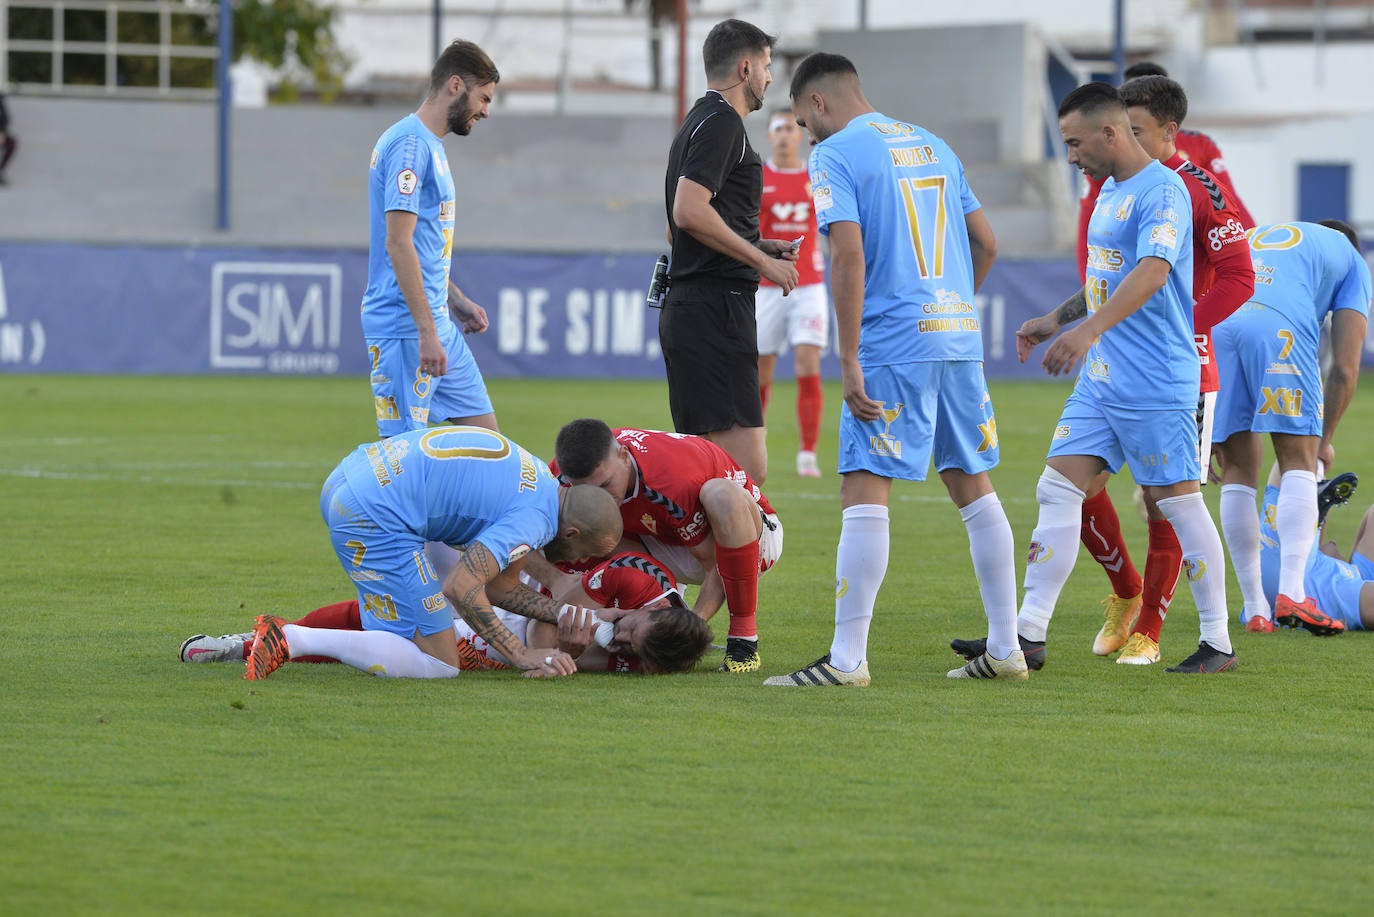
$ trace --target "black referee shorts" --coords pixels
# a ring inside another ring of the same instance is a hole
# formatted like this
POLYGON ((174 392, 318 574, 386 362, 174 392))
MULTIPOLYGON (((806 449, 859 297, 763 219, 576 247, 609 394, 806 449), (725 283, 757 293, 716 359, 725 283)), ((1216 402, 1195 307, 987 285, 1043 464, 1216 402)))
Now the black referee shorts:
POLYGON ((676 432, 698 435, 736 427, 763 427, 763 415, 759 389, 755 302, 756 282, 693 278, 686 281, 674 281, 659 318, 659 337, 668 382, 670 407, 676 432))

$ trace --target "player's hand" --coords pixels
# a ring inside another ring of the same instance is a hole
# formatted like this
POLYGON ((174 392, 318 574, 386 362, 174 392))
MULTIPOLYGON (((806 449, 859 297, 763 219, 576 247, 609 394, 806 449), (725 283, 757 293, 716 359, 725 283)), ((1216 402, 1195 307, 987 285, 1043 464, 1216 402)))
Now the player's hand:
POLYGON ((597 618, 592 609, 578 607, 560 616, 558 624, 558 649, 576 659, 593 643, 597 618))
POLYGON ((523 676, 527 678, 555 678, 574 674, 577 667, 573 658, 560 650, 548 648, 535 648, 527 647, 516 661, 517 667, 523 669, 523 676))
POLYGON ((1223 472, 1222 457, 1220 452, 1215 446, 1211 449, 1208 459, 1208 479, 1209 483, 1218 484, 1223 484, 1223 472))
POLYGON ((1052 337, 1058 330, 1058 324, 1051 313, 1030 319, 1023 323, 1016 333, 1016 342, 1017 354, 1020 362, 1024 363, 1037 345, 1052 337))
POLYGON ((484 333, 489 327, 489 319, 486 311, 483 307, 466 297, 454 297, 449 300, 449 310, 455 321, 465 334, 484 333))
POLYGON ((785 260, 779 257, 771 257, 764 260, 758 269, 762 276, 781 288, 785 297, 797 286, 799 276, 793 260, 785 260))
POLYGON ((419 342, 420 371, 430 376, 443 376, 447 370, 447 355, 444 347, 436 336, 430 337, 421 334, 419 342))
POLYGON ((882 403, 874 401, 867 396, 862 368, 856 361, 852 363, 846 361, 842 363, 842 379, 844 400, 853 415, 862 422, 870 422, 878 420, 882 415, 882 403))
POLYGON ((1335 464, 1335 455, 1334 444, 1329 442, 1324 442, 1319 446, 1318 455, 1318 461, 1326 471, 1324 477, 1330 477, 1335 464))
MULTIPOLYGON (((1081 325, 1062 334, 1051 344, 1042 361, 1042 365, 1049 375, 1056 376, 1071 373, 1085 356, 1095 337, 1091 331, 1081 325)), ((1018 351, 1020 345, 1018 336, 1018 351)))

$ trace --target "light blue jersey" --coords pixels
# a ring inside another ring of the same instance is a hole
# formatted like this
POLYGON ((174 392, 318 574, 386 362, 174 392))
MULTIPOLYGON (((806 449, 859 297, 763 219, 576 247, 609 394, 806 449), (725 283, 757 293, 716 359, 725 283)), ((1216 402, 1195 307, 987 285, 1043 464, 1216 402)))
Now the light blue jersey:
POLYGON ((371 522, 387 533, 412 535, 423 541, 442 542, 458 548, 479 540, 503 568, 529 551, 546 545, 555 535, 558 515, 558 485, 544 462, 496 432, 476 427, 438 427, 425 431, 411 431, 359 447, 339 465, 359 507, 371 522))
POLYGON ((450 322, 447 309, 448 282, 455 217, 455 188, 442 142, 414 113, 393 125, 380 137, 372 153, 369 181, 369 203, 370 223, 368 285, 362 301, 362 325, 365 338, 417 338, 417 331, 402 294, 385 247, 387 212, 406 211, 418 215, 413 240, 418 257, 428 301, 440 331, 450 322))
POLYGON ((1320 437, 1323 427, 1323 391, 1319 358, 1320 329, 1328 314, 1338 309, 1352 310, 1367 318, 1370 309, 1371 277, 1366 261, 1342 233, 1318 224, 1298 222, 1258 227, 1249 239, 1257 283, 1252 299, 1214 329, 1213 337, 1221 384, 1217 399, 1214 438, 1220 442, 1242 431, 1320 437))
POLYGON ((557 532, 559 489, 546 464, 500 434, 483 428, 451 426, 405 432, 357 448, 338 465, 322 487, 320 509, 342 568, 356 585, 364 629, 388 631, 407 638, 438 633, 451 628, 451 608, 444 597, 442 581, 425 554, 425 542, 443 542, 460 549, 480 542, 503 569, 551 541, 557 532))
POLYGON ((1295 332, 1308 334, 1315 341, 1328 313, 1337 309, 1352 309, 1368 317, 1371 297, 1371 276, 1367 262, 1343 234, 1334 229, 1307 221, 1258 227, 1250 234, 1250 245, 1257 283, 1251 301, 1261 303, 1280 314, 1290 322, 1295 332))
MULTIPOLYGON (((1329 556, 1320 550, 1320 531, 1314 537, 1304 574, 1304 591, 1324 613, 1345 623, 1347 630, 1365 630, 1360 612, 1361 596, 1365 584, 1374 580, 1374 566, 1369 559, 1355 552, 1350 561, 1329 556)), ((1264 493, 1264 503, 1260 513, 1260 554, 1262 586, 1267 600, 1272 608, 1277 600, 1281 566, 1280 544, 1275 523, 1279 490, 1278 486, 1268 485, 1264 493)), ((1240 622, 1245 623, 1243 609, 1240 622)))
POLYGON ((967 183, 961 161, 944 141, 918 126, 869 111, 817 145, 810 155, 809 172, 819 229, 828 235, 831 223, 854 222, 862 229, 865 263, 864 302, 858 356, 864 367, 931 361, 983 361, 983 348, 979 319, 974 304, 973 268, 964 216, 982 207, 967 183))
POLYGON ((1104 405, 1148 409, 1185 407, 1194 411, 1198 398, 1200 366, 1194 341, 1192 284, 1193 280, 1192 212, 1189 194, 1180 176, 1154 160, 1137 174, 1121 183, 1109 178, 1100 192, 1089 224, 1085 292, 1089 312, 1099 310, 1144 257, 1156 257, 1173 266, 1165 285, 1132 314, 1099 337, 1087 351, 1075 391, 1104 405))

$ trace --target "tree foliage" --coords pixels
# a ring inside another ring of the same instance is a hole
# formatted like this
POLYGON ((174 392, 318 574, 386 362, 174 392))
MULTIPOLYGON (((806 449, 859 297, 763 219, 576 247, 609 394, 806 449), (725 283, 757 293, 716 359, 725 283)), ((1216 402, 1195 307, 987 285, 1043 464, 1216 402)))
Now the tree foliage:
MULTIPOLYGON (((309 0, 234 0, 234 60, 255 59, 276 71, 277 84, 273 96, 281 101, 298 98, 304 83, 311 83, 323 100, 336 96, 351 61, 334 37, 335 8, 309 0)), ((53 40, 56 16, 62 16, 62 33, 67 42, 115 43, 114 80, 117 86, 158 87, 160 62, 155 54, 128 53, 120 47, 161 43, 161 19, 156 13, 120 11, 113 36, 105 11, 23 6, 23 0, 12 0, 8 13, 9 39, 53 40)), ((188 4, 168 18, 168 43, 180 46, 213 46, 217 41, 218 17, 188 4)), ((102 86, 109 80, 106 53, 74 53, 69 50, 62 55, 62 84, 102 86)), ((11 52, 8 64, 10 79, 17 83, 50 83, 53 79, 53 56, 46 52, 11 52)), ((168 80, 175 88, 210 88, 214 86, 214 61, 192 58, 172 58, 168 80)))

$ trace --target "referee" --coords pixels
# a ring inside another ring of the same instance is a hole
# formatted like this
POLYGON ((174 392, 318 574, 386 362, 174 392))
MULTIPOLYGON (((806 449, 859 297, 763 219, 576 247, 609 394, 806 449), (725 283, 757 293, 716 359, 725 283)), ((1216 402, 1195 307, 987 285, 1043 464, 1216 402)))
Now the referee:
POLYGON ((670 406, 676 432, 703 436, 719 444, 756 482, 763 483, 767 468, 766 442, 758 381, 755 296, 760 274, 789 293, 798 283, 792 240, 760 240, 758 216, 762 189, 762 161, 749 142, 742 118, 761 107, 769 84, 773 38, 749 23, 730 18, 714 26, 702 45, 708 89, 687 115, 671 146, 665 184, 672 283, 658 324, 668 383, 670 406))

